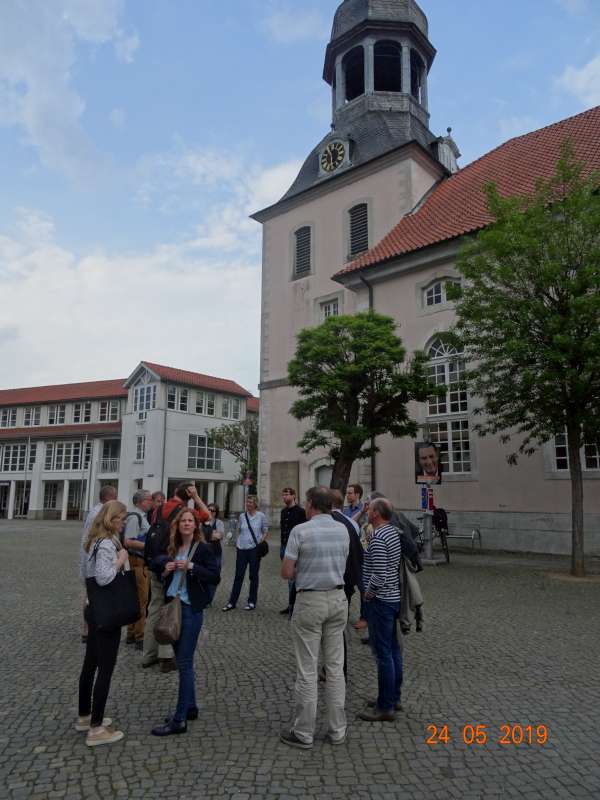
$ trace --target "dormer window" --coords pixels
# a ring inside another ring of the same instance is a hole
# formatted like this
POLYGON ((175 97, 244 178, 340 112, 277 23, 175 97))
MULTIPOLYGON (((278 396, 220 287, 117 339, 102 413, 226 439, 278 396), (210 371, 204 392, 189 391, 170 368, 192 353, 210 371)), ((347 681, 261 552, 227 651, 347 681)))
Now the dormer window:
POLYGON ((459 283, 459 281, 445 280, 438 280, 423 290, 423 306, 426 308, 430 308, 450 302, 447 296, 447 287, 450 285, 459 283))

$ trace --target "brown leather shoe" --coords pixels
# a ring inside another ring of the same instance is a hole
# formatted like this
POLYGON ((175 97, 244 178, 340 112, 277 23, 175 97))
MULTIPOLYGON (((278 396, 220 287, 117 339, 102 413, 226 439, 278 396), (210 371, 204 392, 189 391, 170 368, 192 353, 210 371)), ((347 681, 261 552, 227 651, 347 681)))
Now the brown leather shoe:
POLYGON ((160 659, 160 673, 168 673, 173 671, 177 671, 177 666, 176 662, 174 658, 167 659, 160 659))
POLYGON ((384 711, 378 708, 375 708, 371 711, 363 711, 358 714, 359 719, 370 722, 394 722, 396 718, 395 712, 391 711, 384 711))
MULTIPOLYGON (((377 708, 377 700, 368 700, 366 704, 367 707, 373 709, 377 708)), ((404 710, 402 705, 400 702, 395 705, 395 711, 400 712, 404 710)))

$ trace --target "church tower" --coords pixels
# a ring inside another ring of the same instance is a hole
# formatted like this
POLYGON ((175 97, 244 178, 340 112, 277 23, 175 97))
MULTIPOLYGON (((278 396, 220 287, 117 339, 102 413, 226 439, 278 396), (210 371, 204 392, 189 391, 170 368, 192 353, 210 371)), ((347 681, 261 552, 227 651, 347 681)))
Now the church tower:
MULTIPOLYGON (((296 395, 287 379, 287 366, 295 351, 297 333, 333 315, 351 314, 366 307, 366 293, 345 289, 331 277, 386 236, 403 216, 412 211, 433 187, 457 169, 458 150, 450 137, 436 137, 429 128, 428 74, 437 53, 430 41, 427 18, 415 0, 345 0, 338 7, 326 51, 323 75, 332 92, 332 129, 309 153, 291 187, 278 202, 252 216, 263 225, 263 259, 261 313, 261 404, 259 490, 262 504, 271 510, 278 506, 282 487, 291 486, 301 493, 311 485, 329 483, 330 456, 324 451, 301 455, 297 446, 303 427, 288 414, 296 395)), ((369 487, 370 479, 359 464, 353 479, 369 487)))
POLYGON ((344 0, 335 14, 330 41, 326 48, 323 78, 332 88, 332 120, 331 131, 310 154, 296 180, 286 195, 290 198, 332 175, 367 162, 411 141, 417 142, 430 152, 451 173, 458 169, 456 159, 460 155, 451 137, 436 137, 429 128, 428 75, 437 52, 429 40, 428 20, 415 0, 344 0))

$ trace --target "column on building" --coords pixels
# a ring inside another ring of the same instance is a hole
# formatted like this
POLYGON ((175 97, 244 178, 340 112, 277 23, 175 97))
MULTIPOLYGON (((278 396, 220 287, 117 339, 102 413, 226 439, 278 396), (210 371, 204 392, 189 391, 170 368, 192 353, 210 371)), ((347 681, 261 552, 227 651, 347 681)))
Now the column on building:
POLYGON ((210 480, 207 484, 207 503, 215 503, 215 482, 210 480))
POLYGON ((61 517, 61 521, 67 520, 68 507, 69 487, 69 480, 65 479, 63 482, 63 492, 62 496, 61 517))
POLYGON ((402 82, 402 93, 410 95, 411 91, 411 49, 409 45, 403 42, 402 47, 402 74, 401 78, 402 82))
POLYGON ((342 56, 337 56, 335 67, 336 75, 335 107, 337 110, 345 104, 345 78, 342 61, 342 56))
POLYGON ((364 53, 365 51, 365 94, 374 94, 375 89, 374 84, 374 56, 375 42, 372 38, 365 41, 364 53))
POLYGON ((16 490, 16 481, 12 480, 10 482, 8 503, 7 514, 7 519, 12 520, 14 517, 15 502, 16 490))
POLYGON ((227 498, 228 484, 227 482, 218 482, 216 488, 215 501, 223 514, 225 507, 227 498))

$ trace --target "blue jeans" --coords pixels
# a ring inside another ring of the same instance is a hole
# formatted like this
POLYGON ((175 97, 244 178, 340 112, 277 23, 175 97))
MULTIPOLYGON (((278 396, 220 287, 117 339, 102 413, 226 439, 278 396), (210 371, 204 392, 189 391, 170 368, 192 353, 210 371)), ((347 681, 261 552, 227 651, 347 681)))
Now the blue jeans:
POLYGON ((384 602, 376 598, 365 603, 365 610, 369 633, 370 644, 377 660, 378 672, 378 691, 377 706, 381 711, 394 711, 396 704, 400 702, 403 674, 402 655, 398 639, 397 620, 400 606, 400 602, 384 602))
POLYGON ((203 611, 194 612, 188 603, 182 603, 182 624, 180 638, 174 646, 175 655, 179 673, 179 685, 177 706, 173 719, 178 722, 186 722, 188 710, 197 708, 195 689, 194 656, 203 621, 203 611))
POLYGON ((231 592, 229 602, 232 606, 236 606, 240 595, 247 567, 249 566, 250 578, 250 587, 248 599, 248 603, 256 606, 259 583, 259 571, 260 561, 257 554, 257 547, 245 550, 237 548, 236 553, 236 568, 233 586, 231 592))

